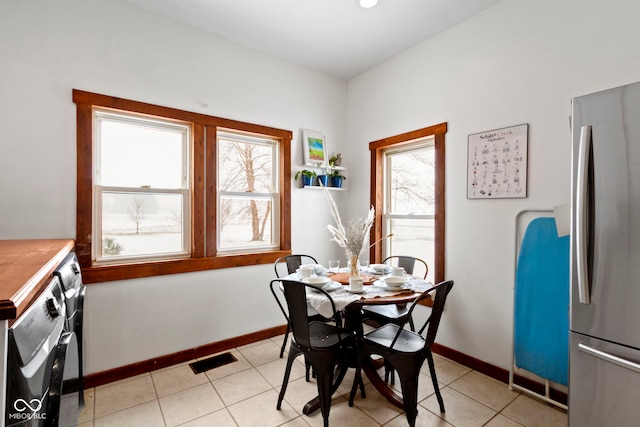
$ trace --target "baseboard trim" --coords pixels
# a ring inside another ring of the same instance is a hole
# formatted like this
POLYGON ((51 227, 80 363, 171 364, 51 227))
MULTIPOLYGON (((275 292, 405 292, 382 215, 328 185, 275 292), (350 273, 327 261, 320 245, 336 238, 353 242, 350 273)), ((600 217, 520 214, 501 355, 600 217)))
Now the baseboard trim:
MULTIPOLYGON (((84 376, 85 388, 91 388, 167 367, 231 349, 284 334, 287 326, 283 325, 232 338, 163 356, 84 376)), ((490 364, 435 342, 432 348, 433 352, 506 384, 509 384, 509 371, 490 364)), ((544 395, 545 388, 543 384, 515 374, 514 382, 539 394, 544 395)), ((568 396, 563 392, 551 388, 550 398, 566 405, 568 396)))
MULTIPOLYGON (((434 342, 432 349, 433 352, 462 365, 466 366, 474 370, 509 385, 509 371, 490 364, 434 342)), ((514 375, 514 383, 519 385, 544 397, 545 391, 545 385, 520 375, 514 375)), ((558 402, 566 405, 568 400, 565 392, 551 388, 549 392, 550 398, 558 402)))
POLYGON ((286 325, 271 328, 205 345, 163 356, 108 370, 87 375, 84 377, 85 388, 91 388, 167 367, 192 360, 198 358, 221 352, 276 336, 284 334, 286 330, 286 325))

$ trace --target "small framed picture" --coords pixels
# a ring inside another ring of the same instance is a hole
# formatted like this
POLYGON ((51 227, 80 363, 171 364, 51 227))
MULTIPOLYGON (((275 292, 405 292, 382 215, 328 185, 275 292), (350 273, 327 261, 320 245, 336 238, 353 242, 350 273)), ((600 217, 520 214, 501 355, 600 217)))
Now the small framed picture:
POLYGON ((307 130, 302 130, 304 161, 305 165, 313 166, 314 165, 323 164, 323 165, 327 163, 327 152, 325 139, 324 135, 318 132, 307 130))

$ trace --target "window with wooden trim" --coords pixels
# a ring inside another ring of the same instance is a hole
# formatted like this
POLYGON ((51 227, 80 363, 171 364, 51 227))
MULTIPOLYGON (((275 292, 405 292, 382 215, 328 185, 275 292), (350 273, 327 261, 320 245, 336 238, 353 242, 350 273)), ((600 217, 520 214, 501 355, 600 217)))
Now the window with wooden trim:
POLYGON ((76 249, 87 283, 273 262, 277 257, 290 253, 290 147, 292 132, 82 91, 74 90, 73 99, 77 106, 77 224, 76 249))
POLYGON ((429 265, 429 280, 437 284, 444 280, 444 238, 445 216, 444 196, 445 158, 445 135, 448 125, 444 123, 369 143, 371 155, 371 202, 376 210, 376 219, 372 231, 371 242, 383 242, 371 248, 370 258, 379 263, 388 256, 395 255, 413 256, 424 259, 429 265))

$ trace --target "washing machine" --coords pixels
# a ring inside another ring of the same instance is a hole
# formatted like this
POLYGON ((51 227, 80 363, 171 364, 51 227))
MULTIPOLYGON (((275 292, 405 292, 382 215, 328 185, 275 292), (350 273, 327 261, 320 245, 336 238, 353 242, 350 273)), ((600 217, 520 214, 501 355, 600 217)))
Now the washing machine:
POLYGON ((83 317, 84 299, 86 286, 83 283, 79 262, 75 253, 71 251, 54 272, 54 276, 59 278, 63 292, 66 308, 65 331, 75 333, 75 342, 70 343, 77 349, 76 354, 67 358, 67 365, 65 368, 65 381, 76 382, 77 386, 72 386, 73 391, 78 391, 79 405, 84 405, 83 351, 83 317))
POLYGON ((62 377, 70 343, 75 340, 74 333, 65 331, 66 310, 64 298, 59 278, 54 276, 41 294, 8 329, 7 354, 7 381, 5 419, 5 426, 59 426, 60 400, 62 393, 62 377))

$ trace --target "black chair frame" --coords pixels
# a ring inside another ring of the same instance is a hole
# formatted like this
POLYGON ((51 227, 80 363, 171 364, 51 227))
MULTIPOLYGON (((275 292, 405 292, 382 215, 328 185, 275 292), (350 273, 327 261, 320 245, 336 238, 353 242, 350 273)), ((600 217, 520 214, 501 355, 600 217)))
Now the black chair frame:
MULTIPOLYGON (((284 262, 286 265, 288 274, 292 274, 303 264, 305 259, 309 259, 315 264, 317 264, 317 260, 313 256, 304 254, 294 254, 280 257, 274 262, 274 268, 276 277, 280 278, 278 267, 279 264, 284 262)), ((280 352, 280 358, 283 357, 290 331, 290 327, 288 323, 287 326, 280 352)), ((314 320, 322 321, 327 319, 312 311, 308 314, 316 316, 314 320)), ((307 379, 308 381, 308 374, 307 379)))
POLYGON ((358 384, 362 381, 361 374, 362 366, 372 354, 380 355, 397 371, 400 379, 406 417, 410 426, 414 427, 417 415, 417 402, 418 382, 420 369, 426 359, 428 363, 432 381, 441 412, 445 412, 444 403, 439 389, 431 347, 435 340, 447 297, 453 286, 454 281, 446 281, 438 284, 425 291, 410 305, 409 312, 411 314, 419 302, 435 292, 434 304, 430 315, 418 332, 409 331, 393 323, 387 324, 365 335, 362 340, 356 373, 348 404, 352 406, 358 384))
MULTIPOLYGON (((415 326, 406 304, 391 304, 387 305, 372 305, 363 307, 363 321, 372 320, 378 327, 389 323, 393 323, 401 327, 408 323, 411 331, 415 331, 415 326)), ((421 263, 424 267, 423 280, 427 276, 429 269, 427 263, 422 259, 410 256, 397 255, 387 257, 382 264, 393 264, 404 269, 407 274, 413 275, 416 265, 421 263)), ((385 381, 395 384, 395 375, 388 363, 385 366, 385 381)))
MULTIPOLYGON (((316 373, 320 405, 325 427, 328 427, 328 421, 331 403, 331 397, 338 387, 344 376, 348 367, 357 357, 357 347, 355 332, 342 328, 342 315, 335 309, 335 305, 330 295, 319 287, 309 284, 291 280, 273 279, 270 284, 271 291, 291 328, 292 336, 287 363, 282 385, 277 404, 279 411, 287 388, 292 365, 296 357, 303 354, 316 373), (308 315, 306 308, 306 296, 307 288, 322 294, 330 301, 333 314, 333 324, 311 320, 308 315), (283 292, 287 307, 285 308, 277 294, 278 291, 283 292)), ((364 386, 360 380, 360 386, 363 391, 364 386)))

